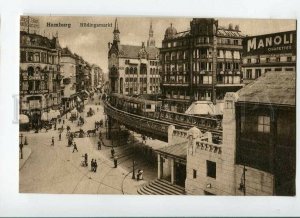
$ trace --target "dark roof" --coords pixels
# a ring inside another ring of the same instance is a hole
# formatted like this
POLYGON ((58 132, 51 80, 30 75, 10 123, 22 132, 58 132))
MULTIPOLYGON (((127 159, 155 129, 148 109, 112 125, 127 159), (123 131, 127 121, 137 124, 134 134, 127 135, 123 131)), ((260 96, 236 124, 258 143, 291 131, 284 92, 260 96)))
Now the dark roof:
POLYGON ((269 72, 255 80, 255 81, 245 86, 245 87, 238 91, 238 102, 244 102, 266 104, 296 106, 296 73, 291 71, 292 72, 269 72))
POLYGON ((61 52, 62 56, 70 56, 75 58, 75 56, 70 50, 68 47, 66 47, 62 49, 62 54, 61 52))
POLYGON ((165 154, 177 157, 184 159, 186 159, 187 155, 187 150, 188 142, 184 142, 180 143, 164 147, 156 150, 157 152, 161 153, 165 153, 165 154))
POLYGON ((52 49, 60 49, 60 46, 56 37, 54 37, 51 39, 48 38, 44 36, 33 33, 28 33, 24 31, 20 31, 20 45, 23 46, 37 46, 52 49))
MULTIPOLYGON (((143 46, 127 45, 119 45, 119 57, 128 58, 139 58, 139 52, 141 51, 142 47, 143 46)), ((159 53, 159 49, 155 47, 145 47, 145 49, 148 54, 149 59, 157 59, 157 57, 159 53)))
POLYGON ((217 36, 227 37, 231 37, 229 38, 234 37, 232 38, 239 37, 237 38, 245 37, 245 35, 240 32, 241 31, 227 29, 223 28, 218 28, 217 32, 217 36))

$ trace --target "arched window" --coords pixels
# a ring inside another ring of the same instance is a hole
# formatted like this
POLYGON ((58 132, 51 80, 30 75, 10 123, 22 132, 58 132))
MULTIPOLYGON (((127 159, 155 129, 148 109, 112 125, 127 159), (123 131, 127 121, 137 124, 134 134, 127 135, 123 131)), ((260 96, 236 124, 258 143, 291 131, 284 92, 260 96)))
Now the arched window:
POLYGON ((125 74, 129 74, 129 69, 130 68, 126 67, 125 72, 125 74))
POLYGON ((28 67, 27 72, 28 72, 28 76, 33 76, 34 74, 34 68, 32 67, 28 67))
POLYGON ((135 66, 134 70, 134 74, 137 74, 137 68, 135 66))
POLYGON ((133 68, 131 66, 130 70, 130 74, 133 74, 133 68))

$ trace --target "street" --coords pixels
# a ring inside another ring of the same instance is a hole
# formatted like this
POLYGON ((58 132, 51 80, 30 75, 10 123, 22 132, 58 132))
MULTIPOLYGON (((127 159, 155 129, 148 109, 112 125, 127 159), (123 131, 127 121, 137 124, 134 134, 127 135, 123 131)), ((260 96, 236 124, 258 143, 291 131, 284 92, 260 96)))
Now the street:
MULTIPOLYGON (((58 130, 53 130, 53 128, 47 132, 44 129, 38 133, 31 132, 21 132, 27 138, 28 143, 27 147, 31 149, 31 153, 24 165, 20 169, 20 178, 19 189, 21 193, 58 193, 69 194, 73 193, 80 194, 137 194, 138 187, 157 178, 157 173, 155 167, 151 166, 145 161, 143 161, 143 157, 135 155, 131 146, 126 145, 115 147, 115 151, 118 158, 118 167, 114 168, 113 160, 111 157, 111 147, 112 141, 105 139, 105 127, 100 128, 105 146, 98 150, 97 147, 99 132, 94 136, 74 139, 77 145, 78 151, 73 151, 73 146, 67 147, 66 129, 62 134, 61 141, 59 141, 59 134, 58 130), (136 169, 143 169, 144 173, 143 180, 137 181, 132 179, 132 171, 133 157, 136 162, 136 169), (90 165, 92 159, 96 159, 98 165, 97 172, 92 172, 90 165), (86 152, 88 155, 88 167, 82 167, 80 163, 84 160, 83 156, 86 152), (54 136, 54 146, 51 146, 51 140, 54 136)), ((94 102, 89 102, 85 107, 84 113, 79 114, 85 118, 85 124, 81 127, 77 127, 77 122, 72 122, 68 120, 70 113, 61 118, 65 120, 64 129, 68 124, 71 128, 71 132, 77 131, 82 128, 85 132, 90 129, 94 129, 94 121, 104 120, 103 107, 95 99, 94 102), (86 118, 86 112, 91 108, 95 111, 95 115, 86 118)), ((57 128, 61 128, 63 121, 61 124, 57 124, 57 128)))

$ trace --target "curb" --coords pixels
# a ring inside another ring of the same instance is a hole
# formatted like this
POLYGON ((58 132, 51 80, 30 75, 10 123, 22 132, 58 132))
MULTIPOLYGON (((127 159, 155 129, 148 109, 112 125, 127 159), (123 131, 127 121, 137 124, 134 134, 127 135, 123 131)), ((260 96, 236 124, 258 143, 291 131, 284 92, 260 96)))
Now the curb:
POLYGON ((19 171, 22 169, 26 162, 29 158, 31 156, 32 152, 31 148, 27 147, 29 152, 29 154, 24 158, 23 156, 23 160, 21 159, 19 159, 19 171))

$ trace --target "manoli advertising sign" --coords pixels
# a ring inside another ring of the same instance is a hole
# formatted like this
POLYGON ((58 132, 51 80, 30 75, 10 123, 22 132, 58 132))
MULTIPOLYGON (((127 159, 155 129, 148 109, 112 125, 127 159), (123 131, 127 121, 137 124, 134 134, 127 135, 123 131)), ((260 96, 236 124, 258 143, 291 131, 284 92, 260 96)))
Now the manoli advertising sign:
POLYGON ((287 32, 281 32, 272 34, 262 35, 247 37, 244 38, 243 45, 244 55, 257 55, 262 54, 283 53, 296 53, 296 31, 289 31, 287 32))

